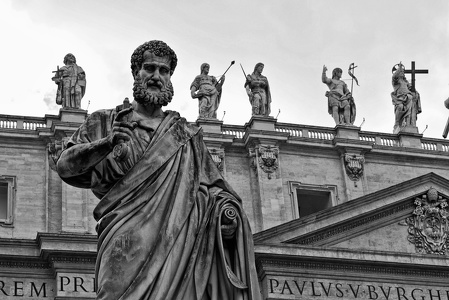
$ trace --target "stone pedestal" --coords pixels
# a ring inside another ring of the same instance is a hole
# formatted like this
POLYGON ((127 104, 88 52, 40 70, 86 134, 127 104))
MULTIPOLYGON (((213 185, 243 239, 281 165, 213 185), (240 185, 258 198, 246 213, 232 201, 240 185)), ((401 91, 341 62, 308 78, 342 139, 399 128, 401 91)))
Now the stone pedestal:
POLYGON ((220 121, 216 119, 197 119, 196 121, 196 125, 203 128, 203 132, 212 133, 222 134, 221 128, 223 124, 223 121, 220 121))
POLYGON ((77 109, 61 108, 59 113, 59 117, 61 121, 61 122, 78 123, 83 123, 87 115, 87 110, 77 109))
POLYGON ((359 140, 359 135, 360 127, 358 127, 350 125, 336 125, 335 127, 336 133, 336 137, 339 138, 346 139, 350 139, 359 140))
POLYGON ((401 129, 398 133, 399 143, 401 147, 416 148, 420 149, 422 148, 421 143, 422 134, 419 134, 418 129, 416 126, 408 126, 401 128, 401 129))
POLYGON ((249 122, 245 124, 245 127, 248 128, 255 130, 274 131, 275 131, 275 124, 277 120, 273 117, 267 116, 252 116, 249 122))

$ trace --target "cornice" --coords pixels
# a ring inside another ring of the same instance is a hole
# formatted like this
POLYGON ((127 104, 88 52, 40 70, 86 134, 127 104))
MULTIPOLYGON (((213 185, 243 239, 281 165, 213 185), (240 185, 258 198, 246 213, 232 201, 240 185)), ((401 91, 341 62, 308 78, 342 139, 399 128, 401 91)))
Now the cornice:
POLYGON ((256 267, 259 274, 270 272, 266 269, 274 270, 272 269, 282 269, 283 273, 288 269, 294 270, 295 273, 308 273, 312 271, 322 271, 332 273, 342 273, 348 276, 351 273, 360 274, 362 278, 368 275, 375 276, 388 276, 386 277, 396 276, 401 278, 405 277, 424 278, 428 280, 434 279, 445 280, 449 278, 449 268, 446 266, 439 266, 431 265, 419 266, 411 264, 386 263, 359 261, 353 261, 342 259, 331 259, 303 257, 267 256, 256 253, 256 267))

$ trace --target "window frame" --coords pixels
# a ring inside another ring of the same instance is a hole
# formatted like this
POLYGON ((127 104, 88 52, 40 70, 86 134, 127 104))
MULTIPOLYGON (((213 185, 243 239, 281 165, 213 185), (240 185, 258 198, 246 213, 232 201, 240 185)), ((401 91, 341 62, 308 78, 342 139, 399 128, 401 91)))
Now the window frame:
POLYGON ((300 218, 298 198, 297 194, 297 190, 303 190, 323 192, 329 192, 329 199, 331 203, 331 207, 338 205, 338 190, 336 185, 332 185, 328 184, 323 185, 309 184, 296 181, 289 181, 288 183, 291 200, 292 211, 292 215, 293 219, 298 219, 300 218))
POLYGON ((0 226, 3 225, 12 225, 14 220, 13 216, 14 206, 16 195, 16 177, 14 176, 4 175, 0 175, 0 182, 7 183, 7 214, 6 219, 0 219, 0 226))

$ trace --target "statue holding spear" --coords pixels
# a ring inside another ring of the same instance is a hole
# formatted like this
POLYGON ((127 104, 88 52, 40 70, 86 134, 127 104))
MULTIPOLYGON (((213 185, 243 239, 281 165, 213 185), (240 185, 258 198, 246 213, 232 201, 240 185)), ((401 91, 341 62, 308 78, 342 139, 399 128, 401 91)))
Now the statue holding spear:
POLYGON ((322 75, 322 82, 326 84, 329 88, 325 95, 328 99, 328 111, 335 121, 336 125, 353 125, 356 114, 356 109, 354 100, 352 96, 353 83, 355 79, 358 86, 358 80, 353 74, 355 67, 353 62, 349 67, 348 72, 352 79, 351 90, 350 92, 345 82, 341 79, 342 73, 342 69, 336 67, 332 72, 332 78, 328 78, 326 75, 327 68, 324 64, 322 75))
POLYGON ((229 69, 236 61, 232 61, 230 65, 222 75, 218 81, 214 76, 210 76, 209 73, 210 66, 207 62, 202 64, 200 69, 201 75, 196 76, 190 87, 191 95, 193 99, 197 98, 199 102, 199 114, 198 119, 217 119, 217 110, 219 106, 222 92, 222 87, 224 83, 225 79, 225 74, 229 69))

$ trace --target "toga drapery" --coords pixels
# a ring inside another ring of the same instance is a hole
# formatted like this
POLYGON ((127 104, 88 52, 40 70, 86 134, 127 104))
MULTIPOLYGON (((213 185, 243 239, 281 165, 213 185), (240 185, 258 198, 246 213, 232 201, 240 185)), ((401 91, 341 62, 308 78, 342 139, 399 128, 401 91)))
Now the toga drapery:
MULTIPOLYGON (((69 184, 84 188, 91 188, 95 195, 101 199, 94 211, 99 239, 96 269, 97 299, 183 299, 187 300, 196 299, 261 299, 254 262, 252 236, 247 218, 242 209, 241 200, 223 179, 213 161, 202 139, 202 133, 199 128, 188 124, 178 113, 168 111, 157 129, 153 132, 145 126, 145 119, 138 120, 133 113, 133 120, 138 124, 129 143, 131 154, 126 162, 116 161, 110 154, 85 174, 62 179, 69 184), (233 239, 223 239, 220 227, 223 211, 231 206, 237 213, 238 227, 233 239)), ((96 141, 109 135, 116 110, 102 110, 92 114, 74 134, 69 142, 68 147, 81 143, 96 141)))

